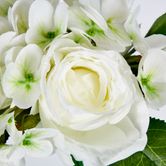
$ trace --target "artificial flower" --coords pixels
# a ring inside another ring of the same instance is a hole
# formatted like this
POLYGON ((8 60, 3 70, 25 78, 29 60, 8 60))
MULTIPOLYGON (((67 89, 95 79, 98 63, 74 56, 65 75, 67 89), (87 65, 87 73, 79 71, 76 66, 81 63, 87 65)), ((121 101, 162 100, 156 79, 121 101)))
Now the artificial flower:
POLYGON ((33 43, 37 44, 43 48, 47 46, 53 39, 67 31, 68 15, 68 8, 66 3, 62 0, 57 4, 56 9, 49 1, 43 0, 35 0, 32 4, 30 8, 29 15, 29 28, 26 34, 26 42, 29 43, 33 43), (63 10, 63 14, 62 12, 63 10))
POLYGON ((83 160, 85 164, 90 166, 107 165, 124 158, 139 150, 144 149, 147 140, 146 137, 146 133, 149 121, 147 109, 146 105, 142 98, 141 93, 128 65, 119 53, 112 51, 96 51, 83 48, 78 45, 78 47, 71 43, 67 39, 68 47, 61 47, 60 44, 65 45, 65 39, 61 41, 53 43, 50 48, 49 53, 44 59, 42 64, 43 68, 42 73, 41 88, 42 92, 39 102, 39 108, 42 124, 46 127, 54 128, 61 132, 65 139, 62 148, 68 155, 68 157, 72 154, 76 156, 76 159, 83 160), (88 159, 90 156, 91 160, 88 159))
POLYGON ((27 31, 28 27, 28 19, 29 9, 33 1, 34 0, 17 0, 9 11, 9 16, 8 16, 14 31, 18 33, 18 34, 25 33, 27 31))
POLYGON ((126 47, 131 45, 131 41, 126 31, 125 33, 124 23, 127 18, 128 14, 127 10, 128 10, 127 4, 126 1, 102 1, 100 2, 99 0, 95 3, 90 0, 87 0, 85 4, 85 2, 80 0, 81 6, 76 3, 73 6, 70 11, 69 23, 69 27, 71 30, 77 28, 83 31, 85 34, 87 36, 93 40, 99 48, 108 49, 110 49, 122 52, 124 51, 126 47), (108 6, 112 6, 112 10, 109 9, 108 6), (118 11, 119 8, 122 8, 121 12, 118 11))
POLYGON ((140 63, 138 75, 138 79, 139 81, 145 96, 145 98, 151 107, 155 108, 159 108, 164 105, 166 104, 166 78, 164 74, 162 72, 166 70, 166 66, 164 64, 166 60, 166 53, 164 50, 156 49, 150 49, 147 54, 148 55, 143 56, 140 63))
POLYGON ((28 108, 34 105, 40 94, 40 83, 39 85, 40 79, 40 64, 42 56, 42 52, 40 48, 36 45, 30 44, 23 48, 19 53, 15 61, 10 63, 6 66, 6 70, 3 76, 2 80, 2 84, 5 95, 9 98, 13 98, 13 104, 20 107, 21 108, 28 108), (25 98, 22 97, 24 96, 25 98))

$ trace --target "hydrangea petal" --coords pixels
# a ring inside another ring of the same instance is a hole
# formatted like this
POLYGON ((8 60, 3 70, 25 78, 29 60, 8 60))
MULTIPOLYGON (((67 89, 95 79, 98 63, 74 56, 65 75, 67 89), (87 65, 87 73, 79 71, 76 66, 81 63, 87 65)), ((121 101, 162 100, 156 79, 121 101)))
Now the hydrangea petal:
POLYGON ((44 29, 48 29, 52 28, 53 24, 52 25, 53 17, 53 8, 52 6, 48 1, 44 0, 35 0, 32 4, 30 8, 29 15, 29 27, 32 28, 42 27, 44 29), (36 12, 37 11, 39 12, 36 12))
POLYGON ((56 33, 65 33, 67 29, 68 19, 68 7, 66 3, 62 0, 61 0, 57 5, 54 16, 55 30, 56 31, 58 32, 56 33))

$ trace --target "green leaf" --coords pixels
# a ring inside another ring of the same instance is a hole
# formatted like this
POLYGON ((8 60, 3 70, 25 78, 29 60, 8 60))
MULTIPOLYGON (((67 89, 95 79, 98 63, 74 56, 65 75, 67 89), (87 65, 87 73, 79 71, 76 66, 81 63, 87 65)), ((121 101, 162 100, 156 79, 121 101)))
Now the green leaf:
POLYGON ((5 130, 4 134, 0 136, 0 146, 5 144, 9 137, 9 135, 6 130, 5 130))
POLYGON ((40 122, 40 118, 39 114, 35 114, 37 115, 30 115, 26 117, 25 118, 22 125, 22 130, 25 130, 30 129, 36 127, 39 122, 40 122))
POLYGON ((4 114, 10 107, 8 105, 8 107, 1 109, 0 110, 0 115, 4 114))
POLYGON ((154 34, 161 34, 166 35, 166 13, 164 14, 157 19, 152 26, 149 31, 146 35, 146 37, 154 34))
POLYGON ((71 155, 72 160, 74 164, 73 166, 84 166, 83 162, 82 161, 78 161, 73 157, 75 156, 71 155))
POLYGON ((7 107, 2 109, 0 109, 0 115, 7 114, 8 114, 15 111, 17 108, 17 107, 10 108, 10 106, 7 107))
POLYGON ((164 121, 157 120, 155 119, 151 119, 148 132, 147 134, 148 136, 148 142, 146 147, 144 151, 140 152, 138 152, 124 160, 122 160, 116 163, 109 165, 112 166, 152 166, 166 166, 166 123, 164 123, 164 121))
POLYGON ((26 110, 21 109, 17 109, 14 113, 15 123, 18 130, 23 131, 22 124, 23 126, 23 122, 26 116, 28 116, 30 113, 30 109, 24 109, 26 110))
POLYGON ((114 164, 109 165, 112 166, 156 166, 148 157, 141 152, 138 152, 136 153, 130 157, 124 160, 118 162, 114 164))
POLYGON ((39 114, 31 115, 29 115, 30 113, 31 108, 23 110, 21 109, 17 109, 15 112, 15 116, 14 114, 15 118, 16 126, 18 130, 22 131, 36 127, 36 125, 40 122, 40 118, 39 114))
POLYGON ((138 69, 139 63, 142 57, 139 55, 135 56, 128 56, 125 58, 131 69, 134 75, 137 76, 138 72, 138 69))

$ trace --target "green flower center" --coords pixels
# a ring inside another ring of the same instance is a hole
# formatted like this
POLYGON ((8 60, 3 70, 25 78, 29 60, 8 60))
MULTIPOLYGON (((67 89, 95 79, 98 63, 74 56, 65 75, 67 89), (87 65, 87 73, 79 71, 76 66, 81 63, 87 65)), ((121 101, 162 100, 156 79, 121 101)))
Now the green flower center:
POLYGON ((91 21, 87 23, 86 21, 86 25, 90 26, 89 27, 88 31, 87 29, 86 32, 87 34, 93 37, 96 35, 104 35, 104 31, 95 23, 91 20, 91 21))
POLYGON ((45 37, 49 39, 51 39, 55 38, 56 34, 55 36, 55 32, 48 32, 45 37))
POLYGON ((24 146, 28 146, 32 145, 32 143, 30 139, 33 137, 31 136, 33 135, 29 134, 27 135, 26 135, 22 143, 24 146))
POLYGON ((12 117, 8 119, 8 124, 11 124, 12 122, 12 117))
POLYGON ((23 141, 23 145, 26 146, 30 146, 32 144, 30 140, 24 139, 23 141))
POLYGON ((156 94, 156 89, 151 83, 152 75, 148 74, 150 75, 145 76, 141 76, 141 83, 143 87, 147 89, 147 91, 151 94, 156 94))
POLYGON ((31 73, 25 73, 25 78, 26 82, 34 82, 34 75, 31 73))
POLYGON ((22 80, 17 81, 17 84, 20 85, 25 85, 25 88, 28 90, 32 89, 31 88, 31 83, 34 83, 35 82, 34 75, 31 73, 25 73, 24 75, 24 79, 22 80))

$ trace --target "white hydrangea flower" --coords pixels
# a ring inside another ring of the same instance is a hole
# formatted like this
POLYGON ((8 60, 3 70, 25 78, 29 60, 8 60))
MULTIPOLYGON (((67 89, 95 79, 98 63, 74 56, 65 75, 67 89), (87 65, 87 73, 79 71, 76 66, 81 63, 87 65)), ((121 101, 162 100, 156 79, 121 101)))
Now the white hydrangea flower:
POLYGON ((162 72, 166 71, 166 64, 165 66, 166 58, 166 51, 158 49, 149 49, 147 55, 144 55, 141 60, 139 65, 138 78, 139 81, 142 89, 144 93, 146 99, 150 106, 154 108, 159 108, 166 104, 166 75, 162 72))
POLYGON ((108 26, 110 31, 111 31, 113 37, 119 41, 119 44, 123 44, 124 46, 128 46, 131 44, 128 35, 125 30, 124 23, 127 19, 129 14, 129 5, 127 0, 96 0, 94 4, 94 1, 92 0, 85 0, 87 1, 86 4, 84 0, 79 0, 80 2, 80 3, 88 5, 93 7, 100 12, 100 13, 104 18, 107 23, 108 26))
POLYGON ((13 27, 14 31, 18 33, 18 34, 25 33, 27 31, 28 27, 28 21, 29 9, 31 5, 34 0, 17 0, 14 4, 12 8, 11 7, 9 11, 9 15, 8 17, 13 27))
POLYGON ((2 75, 3 76, 5 69, 5 64, 6 64, 11 61, 13 61, 13 59, 17 56, 13 56, 14 52, 15 52, 16 55, 16 48, 21 47, 23 47, 25 44, 25 35, 21 35, 17 36, 15 32, 9 32, 2 34, 0 37, 0 44, 1 42, 0 49, 0 108, 5 107, 10 104, 10 100, 6 99, 6 95, 5 97, 2 87, 1 86, 2 75))
MULTIPOLYGON (((1 115, 0 116, 0 137, 3 133, 4 134, 5 129, 9 135, 9 136, 8 140, 7 140, 5 145, 1 145, 0 148, 0 156, 1 156, 0 160, 0 164, 3 166, 24 166, 24 163, 23 154, 21 150, 16 148, 16 141, 17 143, 22 135, 22 132, 18 131, 15 125, 14 115, 13 111, 12 113, 5 113, 1 115)), ((12 108, 9 109, 12 110, 12 108)))
POLYGON ((57 130, 51 129, 46 129, 42 128, 42 129, 37 128, 39 129, 34 129, 26 130, 24 134, 19 135, 19 137, 16 136, 19 131, 15 131, 15 136, 13 135, 11 139, 9 136, 9 142, 8 140, 5 146, 0 147, 0 154, 2 154, 1 156, 0 163, 3 163, 4 165, 5 166, 21 166, 25 165, 24 158, 24 157, 28 156, 35 157, 46 157, 50 155, 54 152, 54 146, 52 141, 50 140, 52 139, 59 136, 58 132, 55 131, 57 130), (14 164, 16 165, 11 165, 14 164))
POLYGON ((21 139, 19 146, 21 148, 24 150, 26 155, 34 157, 45 157, 50 155, 54 152, 54 148, 53 143, 50 139, 56 137, 54 138, 59 137, 59 133, 54 129, 48 129, 44 128, 40 129, 41 128, 38 128, 34 129, 26 130, 21 139))
POLYGON ((54 151, 53 138, 56 140, 57 137, 61 142, 63 140, 63 136, 60 135, 59 132, 54 129, 44 128, 34 128, 36 129, 32 129, 26 130, 24 134, 20 137, 17 149, 21 149, 23 151, 24 155, 24 156, 39 157, 45 157, 50 155, 55 152, 54 151))
POLYGON ((9 98, 12 98, 14 104, 21 108, 28 108, 32 106, 36 101, 38 98, 40 94, 40 84, 39 86, 40 78, 40 64, 42 56, 42 52, 40 48, 36 45, 30 44, 23 48, 19 53, 15 61, 10 63, 6 66, 6 69, 2 79, 2 84, 5 95, 9 98))
POLYGON ((66 32, 67 28, 68 16, 68 11, 66 3, 62 0, 60 0, 58 4, 57 5, 56 9, 53 7, 51 3, 45 0, 35 0, 32 4, 30 8, 29 15, 29 28, 26 34, 26 42, 29 43, 35 43, 42 47, 44 47, 48 45, 51 41, 59 35, 60 35, 66 32))
POLYGON ((130 39, 125 31, 124 24, 124 20, 127 19, 127 10, 128 10, 126 1, 120 1, 122 0, 117 1, 111 0, 113 1, 102 1, 96 0, 94 3, 90 0, 86 0, 85 2, 80 0, 81 6, 77 4, 76 3, 73 7, 72 6, 70 11, 69 26, 70 29, 74 29, 76 28, 81 29, 84 33, 95 41, 97 46, 106 49, 112 49, 120 52, 124 51, 127 46, 131 45, 131 43, 130 39), (116 4, 113 7, 112 4, 116 4), (119 10, 119 8, 121 9, 123 10, 119 10))
POLYGON ((18 131, 15 125, 14 115, 13 111, 12 113, 6 114, 6 113, 1 115, 0 118, 0 135, 2 135, 6 129, 7 133, 8 131, 9 137, 5 145, 0 146, 0 153, 1 157, 0 160, 0 164, 4 164, 4 166, 22 166, 26 163, 24 163, 24 158, 25 156, 38 157, 45 157, 50 155, 54 152, 54 148, 53 139, 57 142, 57 141, 61 142, 63 140, 63 136, 60 135, 59 132, 54 129, 37 128, 33 129, 26 130, 23 134, 22 131, 18 131))

